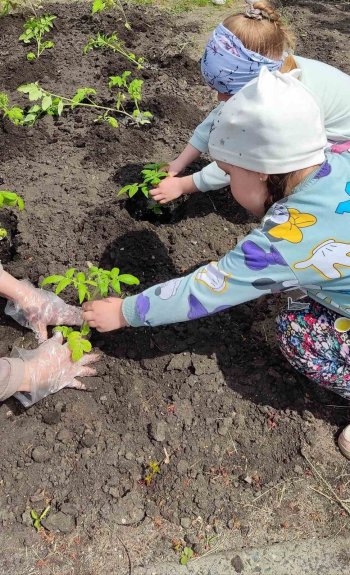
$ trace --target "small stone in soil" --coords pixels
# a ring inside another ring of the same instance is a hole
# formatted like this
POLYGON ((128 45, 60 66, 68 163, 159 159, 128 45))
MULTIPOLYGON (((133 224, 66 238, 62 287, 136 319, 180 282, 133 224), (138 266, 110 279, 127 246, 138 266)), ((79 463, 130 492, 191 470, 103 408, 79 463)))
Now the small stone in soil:
POLYGON ((57 440, 65 444, 70 442, 73 438, 73 434, 68 430, 66 429, 62 429, 57 435, 57 440))
POLYGON ((44 527, 50 531, 66 533, 66 534, 72 532, 75 527, 75 521, 73 516, 67 515, 60 511, 50 515, 41 522, 44 527))
POLYGON ((43 414, 42 418, 44 423, 48 424, 49 425, 53 425, 58 424, 61 418, 60 413, 56 411, 51 411, 53 412, 47 412, 43 414))
POLYGON ((45 462, 50 459, 51 455, 49 451, 43 446, 36 446, 32 451, 31 456, 34 461, 39 463, 44 462, 45 462))
POLYGON ((150 424, 150 434, 151 438, 158 442, 161 442, 165 441, 167 432, 167 426, 166 422, 162 421, 161 421, 154 423, 150 424))

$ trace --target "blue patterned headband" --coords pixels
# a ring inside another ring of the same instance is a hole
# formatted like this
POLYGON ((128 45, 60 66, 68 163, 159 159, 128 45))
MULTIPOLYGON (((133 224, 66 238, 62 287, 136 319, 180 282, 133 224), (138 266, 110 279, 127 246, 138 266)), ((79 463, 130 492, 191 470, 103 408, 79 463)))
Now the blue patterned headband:
POLYGON ((201 63, 201 69, 203 77, 208 85, 220 93, 235 94, 247 83, 258 76, 262 67, 266 66, 271 72, 277 70, 281 67, 283 60, 272 60, 262 55, 250 50, 246 49, 241 41, 221 23, 214 31, 211 38, 207 43, 201 63))

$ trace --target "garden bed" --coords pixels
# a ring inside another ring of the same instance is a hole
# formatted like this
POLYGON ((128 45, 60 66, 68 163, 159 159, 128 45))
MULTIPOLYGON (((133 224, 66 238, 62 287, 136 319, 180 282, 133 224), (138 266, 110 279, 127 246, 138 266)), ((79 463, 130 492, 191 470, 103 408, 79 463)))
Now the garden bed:
MULTIPOLYGON (((88 392, 64 390, 25 411, 12 399, 0 406, 1 447, 0 452, 0 573, 49 573, 94 575, 103 570, 120 575, 131 572, 129 567, 167 558, 178 559, 185 544, 199 555, 216 548, 251 546, 310 536, 328 536, 349 528, 343 510, 309 489, 317 485, 303 452, 347 498, 347 465, 335 448, 333 433, 350 419, 346 404, 334 396, 314 389, 284 361, 274 342, 274 316, 284 300, 263 299, 197 322, 152 329, 124 330, 117 333, 93 335, 93 345, 103 353, 96 377, 87 379, 88 392), (47 530, 38 535, 31 525, 30 510, 42 511, 49 503, 51 510, 44 523, 47 530), (161 467, 148 486, 143 481, 153 460, 161 467)), ((107 268, 115 266, 140 278, 142 288, 186 272, 209 260, 217 260, 256 224, 232 200, 228 191, 191 196, 169 210, 169 217, 140 219, 126 200, 115 194, 124 183, 132 183, 141 164, 172 159, 185 145, 192 131, 214 104, 214 96, 201 82, 198 60, 189 44, 203 33, 201 14, 176 17, 152 7, 129 7, 128 14, 133 30, 130 34, 119 21, 118 31, 132 52, 146 58, 147 66, 136 75, 144 80, 143 104, 155 115, 151 125, 111 127, 94 123, 94 112, 75 108, 58 119, 44 117, 32 128, 15 127, 6 120, 0 123, 0 174, 4 189, 14 190, 26 200, 26 211, 10 222, 14 234, 5 268, 17 277, 29 277, 33 282, 71 267, 84 268, 89 261, 107 268)), ((56 45, 35 63, 26 62, 27 48, 18 42, 24 17, 11 15, 0 21, 0 88, 22 105, 26 100, 14 91, 21 84, 38 80, 47 90, 72 96, 79 87, 91 86, 108 102, 107 77, 130 68, 121 55, 97 51, 81 55, 87 39, 101 30, 111 34, 116 26, 115 14, 91 17, 88 4, 47 5, 46 11, 56 15, 54 38, 56 45)), ((299 54, 327 61, 350 73, 348 27, 349 19, 345 4, 306 2, 285 2, 299 29, 299 54)), ((6 355, 25 331, 2 315, 0 321, 1 355, 6 355)))

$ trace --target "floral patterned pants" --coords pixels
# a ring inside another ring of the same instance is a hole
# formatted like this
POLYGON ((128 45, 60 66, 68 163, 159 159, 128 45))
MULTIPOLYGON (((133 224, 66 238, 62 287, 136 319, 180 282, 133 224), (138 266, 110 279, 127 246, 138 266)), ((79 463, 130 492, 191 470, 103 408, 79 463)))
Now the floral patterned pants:
POLYGON ((284 311, 276 318, 277 326, 277 335, 281 351, 293 367, 319 385, 326 386, 329 390, 333 391, 346 398, 350 398, 350 333, 338 333, 334 327, 334 322, 339 316, 334 312, 312 300, 302 300, 309 305, 309 309, 296 311, 288 310, 284 311))

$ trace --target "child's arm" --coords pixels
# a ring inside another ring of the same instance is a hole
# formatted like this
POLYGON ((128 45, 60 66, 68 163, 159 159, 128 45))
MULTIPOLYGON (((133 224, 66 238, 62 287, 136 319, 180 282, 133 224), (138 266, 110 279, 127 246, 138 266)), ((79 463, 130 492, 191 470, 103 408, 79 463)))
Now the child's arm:
POLYGON ((134 327, 143 326, 154 326, 191 320, 210 315, 231 307, 259 297, 265 294, 275 293, 298 286, 297 278, 277 250, 260 230, 255 230, 218 262, 213 262, 198 269, 188 276, 174 279, 147 289, 142 293, 122 300, 117 298, 108 298, 108 303, 103 300, 84 304, 84 317, 90 325, 100 331, 108 331, 129 325, 134 327))
POLYGON ((201 156, 201 152, 189 143, 182 152, 176 159, 169 163, 168 168, 168 172, 170 176, 175 176, 179 174, 184 171, 186 167, 190 165, 190 164, 201 156))

